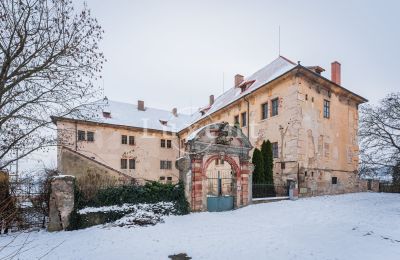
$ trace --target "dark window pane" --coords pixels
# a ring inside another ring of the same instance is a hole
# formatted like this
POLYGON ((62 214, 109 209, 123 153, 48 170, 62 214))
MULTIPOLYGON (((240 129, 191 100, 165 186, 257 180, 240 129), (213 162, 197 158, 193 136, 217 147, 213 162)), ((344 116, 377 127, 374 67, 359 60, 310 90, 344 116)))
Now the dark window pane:
POLYGON ((121 169, 127 169, 127 159, 121 159, 121 169))
POLYGON ((129 136, 129 145, 134 145, 135 144, 135 140, 134 136, 129 136))
POLYGON ((166 145, 165 140, 166 139, 161 139, 161 147, 164 148, 165 148, 166 145))
POLYGON ((87 141, 92 142, 94 141, 94 132, 92 132, 88 131, 87 134, 87 141))
POLYGON ((239 124, 239 115, 236 115, 234 118, 234 122, 235 126, 237 124, 239 124))
POLYGON ((162 175, 159 179, 163 181, 164 179, 165 181, 165 177, 163 176, 162 175))
POLYGON ((129 169, 135 169, 135 159, 129 159, 129 169))
POLYGON ((337 177, 332 177, 332 184, 337 184, 337 177))
POLYGON ((324 118, 330 118, 330 101, 326 100, 324 100, 324 118))
POLYGON ((278 115, 279 99, 277 98, 275 99, 273 99, 272 102, 272 114, 270 115, 274 116, 278 115))
POLYGON ((268 103, 264 103, 263 105, 262 103, 262 119, 264 119, 268 118, 268 103))
POLYGON ((85 139, 85 131, 79 130, 78 131, 78 141, 84 141, 85 139))
POLYGON ((172 143, 171 140, 167 140, 167 148, 171 148, 172 147, 172 143))
POLYGON ((242 126, 242 127, 246 127, 247 125, 247 114, 248 113, 244 112, 241 114, 242 126))
POLYGON ((272 144, 273 156, 274 158, 278 158, 278 144, 279 143, 275 142, 273 143, 272 144))
POLYGON ((122 135, 121 138, 121 143, 123 144, 127 144, 127 136, 126 135, 122 135))

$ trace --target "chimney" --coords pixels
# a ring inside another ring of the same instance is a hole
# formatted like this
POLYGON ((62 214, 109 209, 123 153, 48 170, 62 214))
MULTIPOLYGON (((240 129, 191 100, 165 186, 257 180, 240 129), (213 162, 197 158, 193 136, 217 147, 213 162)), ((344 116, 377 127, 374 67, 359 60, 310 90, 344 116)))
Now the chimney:
POLYGON ((214 103, 214 95, 210 95, 209 98, 209 106, 212 106, 214 103))
POLYGON ((341 85, 341 64, 339 62, 335 61, 331 63, 331 80, 335 83, 339 85, 341 85))
POLYGON ((145 111, 144 102, 145 101, 139 100, 138 101, 138 110, 141 111, 145 111))
POLYGON ((177 108, 173 108, 172 110, 172 114, 176 117, 178 117, 177 108))
POLYGON ((234 78, 234 82, 236 88, 237 87, 244 81, 244 76, 240 75, 241 74, 236 74, 234 78))

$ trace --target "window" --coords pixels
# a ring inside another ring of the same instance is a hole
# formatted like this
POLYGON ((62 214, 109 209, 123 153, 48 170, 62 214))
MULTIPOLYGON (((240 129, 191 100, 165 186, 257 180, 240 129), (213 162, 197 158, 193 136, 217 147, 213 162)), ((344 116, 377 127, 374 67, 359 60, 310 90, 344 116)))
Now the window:
POLYGON ((129 169, 135 169, 136 163, 135 164, 135 159, 129 159, 129 169))
POLYGON ((172 161, 167 161, 161 160, 160 163, 160 169, 172 169, 172 161))
POLYGON ((84 141, 85 139, 85 131, 79 130, 78 131, 78 141, 84 141))
POLYGON ((135 143, 135 137, 133 136, 129 136, 129 145, 134 145, 135 143))
POLYGON ((285 169, 285 162, 281 162, 281 169, 285 169))
POLYGON ((273 155, 274 158, 278 158, 278 144, 279 143, 276 142, 272 143, 272 147, 273 155))
POLYGON ((234 125, 239 125, 239 115, 236 115, 234 118, 234 125))
POLYGON ((262 103, 262 119, 264 119, 268 118, 268 103, 264 103, 263 105, 262 103))
POLYGON ((305 100, 308 100, 308 94, 305 95, 305 100))
POLYGON ((160 176, 159 180, 162 181, 166 180, 165 179, 165 176, 160 176))
POLYGON ((219 159, 215 159, 215 165, 219 165, 219 159))
POLYGON ((332 184, 337 184, 337 177, 332 177, 332 184))
POLYGON ((172 148, 172 144, 171 140, 167 140, 167 148, 172 148))
POLYGON ((127 144, 127 136, 126 135, 122 135, 121 138, 121 143, 123 144, 127 144))
POLYGON ((326 100, 324 100, 324 118, 330 118, 330 101, 326 100))
POLYGON ((241 126, 244 127, 248 126, 247 125, 247 114, 248 113, 245 112, 241 113, 241 118, 242 122, 241 126))
POLYGON ((88 131, 87 134, 87 141, 92 142, 94 141, 94 132, 88 131))
POLYGON ((162 148, 165 148, 166 146, 166 140, 165 139, 161 139, 161 144, 160 144, 162 148))
POLYGON ((276 98, 271 101, 272 103, 272 111, 271 116, 275 116, 278 115, 279 100, 280 99, 276 98))
POLYGON ((127 159, 121 159, 121 169, 127 169, 127 159))
POLYGON ((167 177, 167 183, 172 183, 172 177, 167 177))

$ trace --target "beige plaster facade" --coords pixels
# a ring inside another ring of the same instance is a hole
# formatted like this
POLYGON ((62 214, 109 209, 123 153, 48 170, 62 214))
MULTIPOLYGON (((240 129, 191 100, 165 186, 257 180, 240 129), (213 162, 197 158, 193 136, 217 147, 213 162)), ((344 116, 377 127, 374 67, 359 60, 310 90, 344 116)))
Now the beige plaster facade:
MULTIPOLYGON (((235 117, 239 116, 239 124, 243 122, 242 114, 246 113, 246 126, 241 126, 243 132, 249 139, 253 147, 260 147, 263 141, 267 139, 278 146, 274 163, 274 183, 283 184, 289 179, 298 181, 300 195, 305 196, 322 194, 352 192, 363 189, 365 183, 360 183, 357 172, 358 168, 358 105, 367 100, 342 87, 339 82, 334 82, 321 76, 319 72, 300 65, 293 65, 293 69, 235 100, 226 104, 213 113, 201 112, 207 115, 179 130, 170 132, 116 125, 58 118, 56 121, 59 132, 65 132, 58 137, 68 147, 135 178, 146 180, 165 180, 169 176, 174 183, 178 180, 179 173, 174 164, 177 159, 185 154, 185 144, 189 135, 198 128, 212 123, 227 122, 231 125, 235 125, 235 117), (77 130, 94 132, 94 142, 76 141, 77 130), (121 169, 121 158, 135 159, 136 165, 135 169, 121 169), (135 136, 135 145, 121 144, 121 135, 135 136), (167 170, 160 169, 160 160, 172 161, 172 168, 167 170), (161 139, 171 140, 172 148, 160 148, 161 139), (278 115, 273 115, 273 99, 278 101, 278 115), (324 105, 327 101, 329 105, 329 115, 324 117, 324 105), (268 105, 267 117, 263 119, 263 103, 268 105)), ((63 158, 59 157, 59 165, 63 165, 63 158)), ((69 175, 68 169, 63 169, 69 175)), ((210 98, 210 103, 215 100, 210 98)))

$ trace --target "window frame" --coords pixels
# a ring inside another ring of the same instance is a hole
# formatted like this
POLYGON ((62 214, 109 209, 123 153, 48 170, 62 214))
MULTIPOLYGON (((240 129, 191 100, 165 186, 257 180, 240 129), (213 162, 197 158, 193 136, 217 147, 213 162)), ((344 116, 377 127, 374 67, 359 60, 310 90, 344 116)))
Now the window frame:
POLYGON ((276 116, 280 115, 279 114, 279 98, 275 98, 271 100, 271 117, 276 116))
POLYGON ((160 147, 162 148, 166 148, 166 140, 164 139, 160 139, 160 147))
POLYGON ((278 142, 274 142, 272 143, 271 143, 273 155, 273 158, 279 158, 279 147, 278 142))
POLYGON ((241 127, 247 127, 247 122, 248 124, 247 119, 247 112, 243 112, 240 114, 241 120, 241 127))
POLYGON ((80 141, 85 141, 86 139, 86 132, 82 130, 78 130, 77 133, 77 140, 80 141))
POLYGON ((323 114, 324 118, 329 119, 330 117, 330 101, 325 99, 324 98, 323 105, 323 114))
POLYGON ((239 115, 235 115, 234 118, 234 125, 235 125, 239 124, 240 126, 240 116, 239 115))
POLYGON ((88 142, 94 142, 94 132, 92 131, 87 131, 86 134, 86 138, 88 142))
POLYGON ((131 145, 135 145, 135 136, 129 136, 128 139, 128 144, 131 145))
POLYGON ((128 168, 132 170, 132 169, 136 169, 136 160, 134 158, 130 158, 128 161, 128 168))
POLYGON ((338 183, 338 178, 335 176, 331 178, 331 184, 333 185, 337 185, 338 183))
POLYGON ((121 135, 121 144, 128 144, 128 139, 127 135, 121 135))
POLYGON ((266 103, 261 104, 261 111, 262 109, 261 113, 262 111, 261 115, 261 119, 264 120, 268 118, 269 117, 268 112, 269 114, 269 102, 264 102, 266 103))
POLYGON ((128 163, 126 158, 121 158, 120 163, 120 169, 124 169, 124 170, 128 168, 128 163))
POLYGON ((171 149, 172 147, 172 140, 166 140, 166 148, 171 149))

